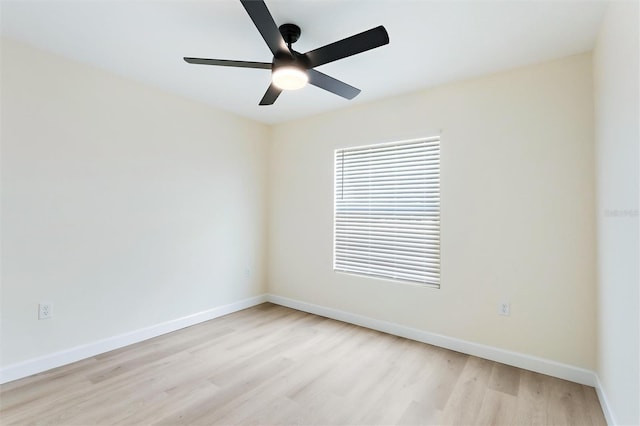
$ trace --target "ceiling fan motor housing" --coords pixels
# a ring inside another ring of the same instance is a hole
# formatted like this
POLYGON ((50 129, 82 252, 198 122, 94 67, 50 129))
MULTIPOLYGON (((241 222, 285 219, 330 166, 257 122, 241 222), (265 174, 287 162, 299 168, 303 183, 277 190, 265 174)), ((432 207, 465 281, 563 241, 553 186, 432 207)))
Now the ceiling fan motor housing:
POLYGON ((309 69, 310 67, 308 59, 304 56, 295 51, 291 51, 291 54, 284 52, 276 54, 273 59, 273 69, 286 66, 293 66, 302 69, 309 69))
POLYGON ((305 70, 306 69, 311 68, 309 61, 306 56, 299 53, 292 49, 291 44, 295 43, 299 38, 301 34, 301 30, 299 26, 289 23, 287 23, 280 26, 279 30, 282 35, 284 40, 288 46, 288 50, 277 52, 273 58, 273 70, 281 67, 290 66, 305 70))

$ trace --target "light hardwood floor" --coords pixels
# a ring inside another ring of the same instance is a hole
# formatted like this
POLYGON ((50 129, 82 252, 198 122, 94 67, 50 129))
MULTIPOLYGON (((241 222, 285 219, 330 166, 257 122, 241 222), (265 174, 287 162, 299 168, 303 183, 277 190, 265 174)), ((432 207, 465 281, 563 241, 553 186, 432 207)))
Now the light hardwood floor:
POLYGON ((0 391, 0 424, 54 424, 77 425, 110 424, 154 424, 173 425, 196 424, 296 424, 349 425, 361 424, 552 425, 606 425, 593 388, 282 307, 270 304, 259 306, 1 386, 0 391))

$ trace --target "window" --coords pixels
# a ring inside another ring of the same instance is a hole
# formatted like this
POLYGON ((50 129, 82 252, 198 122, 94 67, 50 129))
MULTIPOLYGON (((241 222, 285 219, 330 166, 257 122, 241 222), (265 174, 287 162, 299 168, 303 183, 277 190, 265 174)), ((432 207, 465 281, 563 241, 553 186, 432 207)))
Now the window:
POLYGON ((440 279, 440 138, 424 139, 335 150, 335 165, 334 270, 430 285, 439 287, 440 279))

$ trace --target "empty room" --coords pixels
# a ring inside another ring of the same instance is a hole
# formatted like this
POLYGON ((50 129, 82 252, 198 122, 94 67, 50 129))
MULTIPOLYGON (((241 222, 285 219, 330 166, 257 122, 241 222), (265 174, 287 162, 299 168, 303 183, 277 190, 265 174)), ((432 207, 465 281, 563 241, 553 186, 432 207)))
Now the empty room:
POLYGON ((340 0, 60 1, 0 0, 0 129, 1 201, 0 424, 5 425, 396 425, 640 425, 640 204, 640 5, 639 1, 437 0, 340 0))

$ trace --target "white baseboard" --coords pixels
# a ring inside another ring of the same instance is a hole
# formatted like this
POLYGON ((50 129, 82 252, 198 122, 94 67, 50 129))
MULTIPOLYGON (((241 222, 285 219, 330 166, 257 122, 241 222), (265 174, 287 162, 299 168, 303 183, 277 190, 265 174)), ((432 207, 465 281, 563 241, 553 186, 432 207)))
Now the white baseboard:
POLYGON ((335 309, 270 294, 253 297, 198 313, 76 347, 6 366, 0 370, 0 383, 5 383, 35 374, 168 333, 244 309, 263 303, 267 301, 279 305, 372 329, 467 354, 590 386, 595 388, 608 425, 617 425, 598 376, 592 371, 546 359, 450 337, 335 309))
POLYGON ((596 387, 598 384, 596 375, 593 371, 534 356, 463 340, 417 329, 394 323, 379 320, 347 312, 279 296, 268 293, 267 300, 272 303, 368 328, 467 354, 536 372, 590 386, 596 387))
POLYGON ((605 393, 604 389, 598 375, 595 375, 596 383, 595 389, 602 409, 607 423, 609 426, 613 426, 619 424, 615 420, 614 416, 605 393))
POLYGON ((261 295, 218 307, 137 330, 93 342, 7 366, 0 370, 0 383, 4 383, 22 378, 64 365, 155 337, 241 310, 263 303, 267 301, 267 295, 261 295))

